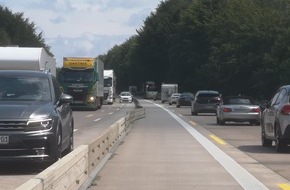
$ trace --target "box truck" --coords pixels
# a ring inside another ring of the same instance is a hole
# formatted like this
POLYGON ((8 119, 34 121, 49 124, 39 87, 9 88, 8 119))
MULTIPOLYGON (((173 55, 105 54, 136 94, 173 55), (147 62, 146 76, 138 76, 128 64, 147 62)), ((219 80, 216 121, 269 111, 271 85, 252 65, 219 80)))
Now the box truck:
POLYGON ((104 70, 104 104, 113 104, 114 100, 115 102, 116 92, 116 77, 114 71, 115 70, 104 70))
POLYGON ((164 82, 161 86, 161 102, 164 103, 169 101, 169 98, 172 93, 178 93, 178 84, 164 84, 164 82))

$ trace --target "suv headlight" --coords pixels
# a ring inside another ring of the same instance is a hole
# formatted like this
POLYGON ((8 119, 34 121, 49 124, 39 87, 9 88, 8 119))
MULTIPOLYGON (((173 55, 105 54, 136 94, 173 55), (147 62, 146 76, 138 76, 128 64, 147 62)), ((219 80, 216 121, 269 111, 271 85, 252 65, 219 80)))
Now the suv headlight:
POLYGON ((25 131, 34 131, 45 130, 49 130, 52 126, 53 120, 50 118, 46 118, 44 119, 39 119, 29 120, 27 123, 27 128, 26 126, 25 131))

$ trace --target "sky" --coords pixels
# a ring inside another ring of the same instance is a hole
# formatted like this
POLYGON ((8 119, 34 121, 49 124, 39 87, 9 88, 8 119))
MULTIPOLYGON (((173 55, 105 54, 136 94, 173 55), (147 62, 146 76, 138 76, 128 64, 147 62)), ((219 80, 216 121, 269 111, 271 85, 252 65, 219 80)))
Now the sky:
POLYGON ((0 5, 8 8, 14 13, 24 13, 23 17, 29 19, 29 22, 34 22, 37 34, 41 31, 46 44, 51 47, 50 51, 54 54, 57 63, 57 67, 61 67, 63 57, 97 57, 98 55, 105 54, 109 50, 116 45, 120 45, 132 36, 136 34, 136 30, 142 28, 145 19, 153 12, 154 12, 160 3, 160 0, 0 0, 0 5))

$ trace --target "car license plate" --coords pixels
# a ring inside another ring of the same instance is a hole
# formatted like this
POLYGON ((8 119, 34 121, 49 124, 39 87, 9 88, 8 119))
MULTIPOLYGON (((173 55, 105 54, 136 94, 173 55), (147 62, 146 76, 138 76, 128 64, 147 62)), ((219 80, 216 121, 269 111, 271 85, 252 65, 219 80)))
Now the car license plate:
POLYGON ((8 144, 9 142, 9 136, 0 136, 0 144, 8 144))
POLYGON ((213 106, 205 106, 206 109, 213 109, 215 107, 213 106))

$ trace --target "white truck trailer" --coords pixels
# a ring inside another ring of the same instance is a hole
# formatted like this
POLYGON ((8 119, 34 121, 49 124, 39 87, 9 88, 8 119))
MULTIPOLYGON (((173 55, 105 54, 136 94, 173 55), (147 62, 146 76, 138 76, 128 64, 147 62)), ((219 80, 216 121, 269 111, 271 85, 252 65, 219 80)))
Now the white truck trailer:
POLYGON ((169 101, 169 98, 172 93, 178 93, 178 84, 164 84, 164 82, 161 86, 161 102, 164 103, 169 101))
POLYGON ((0 69, 3 70, 30 70, 43 71, 47 71, 51 72, 53 76, 56 76, 56 59, 48 54, 45 50, 44 48, 38 47, 0 47, 0 69))
POLYGON ((116 77, 114 71, 115 70, 104 70, 104 104, 113 104, 114 100, 115 102, 116 92, 116 77))

